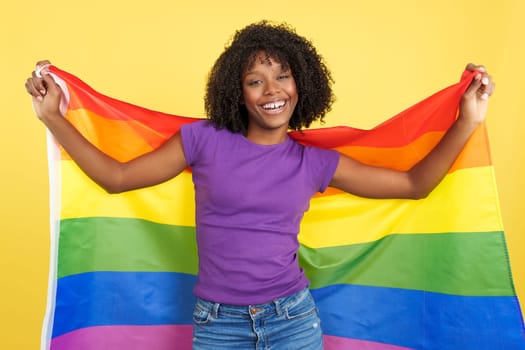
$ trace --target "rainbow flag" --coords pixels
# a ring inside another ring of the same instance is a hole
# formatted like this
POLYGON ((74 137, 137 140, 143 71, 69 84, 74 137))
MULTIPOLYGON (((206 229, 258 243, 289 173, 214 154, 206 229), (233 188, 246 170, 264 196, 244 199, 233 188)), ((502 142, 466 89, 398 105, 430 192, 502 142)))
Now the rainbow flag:
MULTIPOLYGON (((311 290, 320 310, 326 350, 365 349, 525 349, 525 333, 522 315, 513 285, 485 128, 482 124, 442 182, 427 198, 420 200, 370 200, 331 190, 313 198, 300 231, 300 262, 311 282, 311 290)), ((65 350, 134 349, 138 350, 191 349, 193 296, 192 289, 196 281, 197 265, 194 219, 194 193, 189 170, 172 180, 157 186, 116 195, 108 194, 86 177, 50 137, 49 165, 51 182, 51 216, 52 250, 47 311, 42 334, 42 349, 65 350)), ((300 142, 338 150, 364 162, 399 169, 406 169, 423 157, 439 140, 456 117, 458 102, 474 74, 466 72, 459 83, 442 90, 371 130, 360 130, 347 127, 326 128, 290 134, 300 142)), ((183 125, 197 119, 159 113, 107 97, 95 91, 76 77, 52 66, 51 71, 65 91, 64 113, 79 131, 104 152, 120 160, 126 160, 155 149, 183 125)))

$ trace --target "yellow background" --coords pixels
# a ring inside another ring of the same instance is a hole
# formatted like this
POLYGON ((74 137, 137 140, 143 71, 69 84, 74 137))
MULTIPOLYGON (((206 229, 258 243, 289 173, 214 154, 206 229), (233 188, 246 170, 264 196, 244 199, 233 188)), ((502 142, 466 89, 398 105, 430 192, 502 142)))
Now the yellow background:
POLYGON ((254 21, 265 19, 290 22, 304 36, 311 39, 325 58, 334 76, 337 101, 327 123, 369 128, 443 87, 457 81, 467 62, 484 63, 494 77, 498 87, 492 100, 488 118, 489 132, 515 281, 521 300, 525 301, 524 210, 525 145, 522 138, 525 133, 525 75, 523 67, 525 60, 525 2, 518 0, 487 1, 455 0, 417 1, 298 0, 278 2, 238 1, 203 1, 150 0, 144 3, 131 1, 6 1, 0 13, 1 74, 0 85, 2 171, 1 176, 2 217, 0 253, 0 347, 7 349, 37 349, 40 339, 41 325, 46 302, 49 252, 48 205, 48 185, 44 128, 33 115, 29 98, 24 91, 24 82, 38 59, 48 58, 58 66, 79 76, 103 93, 158 110, 192 116, 203 116, 203 90, 208 70, 234 31, 254 21))

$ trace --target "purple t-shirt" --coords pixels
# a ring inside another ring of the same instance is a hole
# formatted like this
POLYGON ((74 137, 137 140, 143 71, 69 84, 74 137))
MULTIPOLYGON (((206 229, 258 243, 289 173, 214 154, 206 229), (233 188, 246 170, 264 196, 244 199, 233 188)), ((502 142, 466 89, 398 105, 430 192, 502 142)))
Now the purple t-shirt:
POLYGON ((283 143, 272 145, 255 144, 239 133, 233 133, 225 129, 218 130, 207 121, 199 121, 180 128, 187 163, 191 166, 196 198, 196 226, 199 261, 198 282, 193 292, 200 298, 215 302, 236 305, 250 305, 264 303, 298 291, 306 287, 308 282, 298 263, 297 252, 299 245, 297 237, 301 220, 313 194, 325 190, 332 178, 338 163, 339 155, 336 151, 303 146, 288 137, 283 143))

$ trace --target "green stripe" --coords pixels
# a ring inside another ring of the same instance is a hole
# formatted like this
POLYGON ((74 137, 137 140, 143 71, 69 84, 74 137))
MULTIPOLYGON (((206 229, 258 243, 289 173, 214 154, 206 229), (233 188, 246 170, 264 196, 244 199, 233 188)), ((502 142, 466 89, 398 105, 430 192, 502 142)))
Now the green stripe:
POLYGON ((302 246, 300 250, 300 262, 310 280, 312 289, 335 284, 351 284, 400 288, 469 296, 511 296, 515 295, 511 279, 503 232, 485 232, 481 233, 406 234, 392 235, 370 243, 314 249, 302 246))
POLYGON ((84 218, 66 219, 61 221, 59 245, 58 266, 58 277, 93 271, 122 271, 179 272, 197 275, 198 266, 197 251, 195 239, 195 227, 175 226, 155 223, 140 219, 95 217, 93 218, 84 218))
MULTIPOLYGON (((478 233, 414 234, 390 235, 380 240, 369 243, 316 249, 300 246, 300 261, 314 289, 333 284, 352 284, 421 290, 458 295, 481 296, 515 296, 510 275, 503 232, 478 233)), ((195 228, 160 224, 140 219, 94 217, 62 220, 59 244, 58 277, 93 271, 168 271, 197 274, 198 262, 195 238, 195 228)))

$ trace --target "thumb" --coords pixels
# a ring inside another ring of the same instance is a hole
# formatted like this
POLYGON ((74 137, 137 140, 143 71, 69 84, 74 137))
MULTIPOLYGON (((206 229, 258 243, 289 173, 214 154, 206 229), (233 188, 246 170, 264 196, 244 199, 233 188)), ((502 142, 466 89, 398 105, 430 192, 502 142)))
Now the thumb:
POLYGON ((46 88, 46 95, 54 95, 52 96, 60 95, 61 91, 60 87, 58 86, 52 76, 52 75, 47 72, 42 72, 42 78, 46 88))

